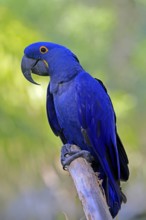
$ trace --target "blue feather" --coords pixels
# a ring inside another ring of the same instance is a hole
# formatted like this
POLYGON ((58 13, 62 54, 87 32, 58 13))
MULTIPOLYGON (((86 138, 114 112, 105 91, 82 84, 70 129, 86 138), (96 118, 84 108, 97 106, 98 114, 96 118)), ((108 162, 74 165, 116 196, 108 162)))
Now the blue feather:
POLYGON ((47 93, 47 114, 50 125, 55 135, 59 135, 63 143, 77 144, 81 149, 88 150, 94 158, 92 166, 94 170, 99 173, 99 177, 103 180, 102 185, 104 189, 108 205, 112 216, 116 216, 121 207, 121 203, 126 201, 126 198, 121 190, 120 183, 121 179, 125 181, 129 178, 128 159, 122 143, 117 133, 116 123, 116 119, 112 103, 105 87, 101 81, 95 79, 86 72, 84 70, 79 62, 78 58, 68 49, 60 45, 47 42, 38 42, 40 43, 35 43, 27 47, 24 52, 25 56, 23 66, 25 77, 31 80, 29 70, 26 66, 26 60, 31 59, 29 63, 36 66, 32 66, 35 74, 46 75, 46 67, 41 69, 43 62, 39 66, 39 70, 37 66, 40 60, 44 62, 44 66, 47 62, 48 74, 51 78, 47 93), (42 52, 40 49, 42 47, 48 48, 42 52), (34 62, 35 59, 38 62, 34 62))

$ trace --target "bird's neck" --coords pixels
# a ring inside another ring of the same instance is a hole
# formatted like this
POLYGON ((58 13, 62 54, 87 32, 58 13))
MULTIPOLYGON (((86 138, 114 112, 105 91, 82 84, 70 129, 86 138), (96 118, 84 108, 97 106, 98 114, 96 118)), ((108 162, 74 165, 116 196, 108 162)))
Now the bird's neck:
POLYGON ((81 72, 83 71, 83 69, 79 63, 75 60, 70 60, 69 58, 65 59, 60 60, 60 62, 53 63, 53 65, 50 65, 50 72, 49 70, 50 76, 50 87, 51 93, 53 93, 57 92, 58 88, 59 85, 63 83, 71 81, 77 75, 81 72))

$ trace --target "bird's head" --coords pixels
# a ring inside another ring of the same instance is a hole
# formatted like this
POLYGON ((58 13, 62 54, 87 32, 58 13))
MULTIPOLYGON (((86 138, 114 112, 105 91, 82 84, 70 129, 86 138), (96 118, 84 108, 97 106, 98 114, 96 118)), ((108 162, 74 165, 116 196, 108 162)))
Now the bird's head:
POLYGON ((31 75, 31 73, 38 74, 36 75, 46 76, 51 75, 52 71, 58 68, 60 73, 62 67, 62 69, 63 69, 67 68, 67 62, 68 64, 68 65, 74 61, 79 64, 79 62, 77 58, 70 50, 63 46, 54 43, 46 42, 37 42, 39 43, 34 43, 25 48, 24 53, 21 64, 21 67, 23 74, 27 80, 35 84, 37 84, 33 79, 31 75))

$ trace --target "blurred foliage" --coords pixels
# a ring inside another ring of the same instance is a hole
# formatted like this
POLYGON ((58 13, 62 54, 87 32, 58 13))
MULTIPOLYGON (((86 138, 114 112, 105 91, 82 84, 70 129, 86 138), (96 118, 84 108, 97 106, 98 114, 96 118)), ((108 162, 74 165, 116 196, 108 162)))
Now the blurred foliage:
POLYGON ((65 45, 71 49, 78 57, 84 68, 95 77, 100 78, 106 86, 113 101, 117 117, 118 129, 128 154, 130 162, 131 178, 124 186, 128 196, 128 201, 127 205, 122 207, 119 219, 139 218, 133 216, 142 216, 146 207, 146 202, 143 196, 146 192, 146 171, 145 167, 146 141, 145 129, 146 125, 145 115, 146 107, 145 91, 146 77, 146 66, 145 62, 146 48, 146 4, 144 0, 114 0, 110 1, 80 0, 52 0, 48 1, 30 0, 21 1, 15 0, 0 0, 0 68, 1 72, 0 77, 0 173, 1 184, 0 191, 0 219, 6 220, 21 219, 61 220, 68 216, 69 219, 77 219, 81 218, 83 214, 70 179, 61 169, 59 157, 61 142, 58 138, 54 136, 48 125, 45 109, 46 90, 49 79, 45 78, 43 79, 38 77, 37 81, 41 83, 41 86, 32 85, 26 81, 21 73, 20 64, 24 49, 28 44, 38 41, 50 41, 65 45), (134 196, 138 192, 136 200, 134 196), (68 192, 73 191, 72 195, 68 192))

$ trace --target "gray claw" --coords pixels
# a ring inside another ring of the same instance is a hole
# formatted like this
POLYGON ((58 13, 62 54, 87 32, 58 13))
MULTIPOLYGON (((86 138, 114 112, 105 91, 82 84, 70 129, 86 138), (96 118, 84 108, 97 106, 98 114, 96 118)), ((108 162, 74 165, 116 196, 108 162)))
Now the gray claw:
POLYGON ((64 170, 67 170, 67 168, 73 160, 77 159, 77 158, 81 157, 85 158, 90 164, 93 160, 93 157, 91 155, 89 151, 83 150, 72 150, 71 148, 71 144, 67 144, 63 145, 63 146, 61 150, 61 163, 63 167, 64 170))

